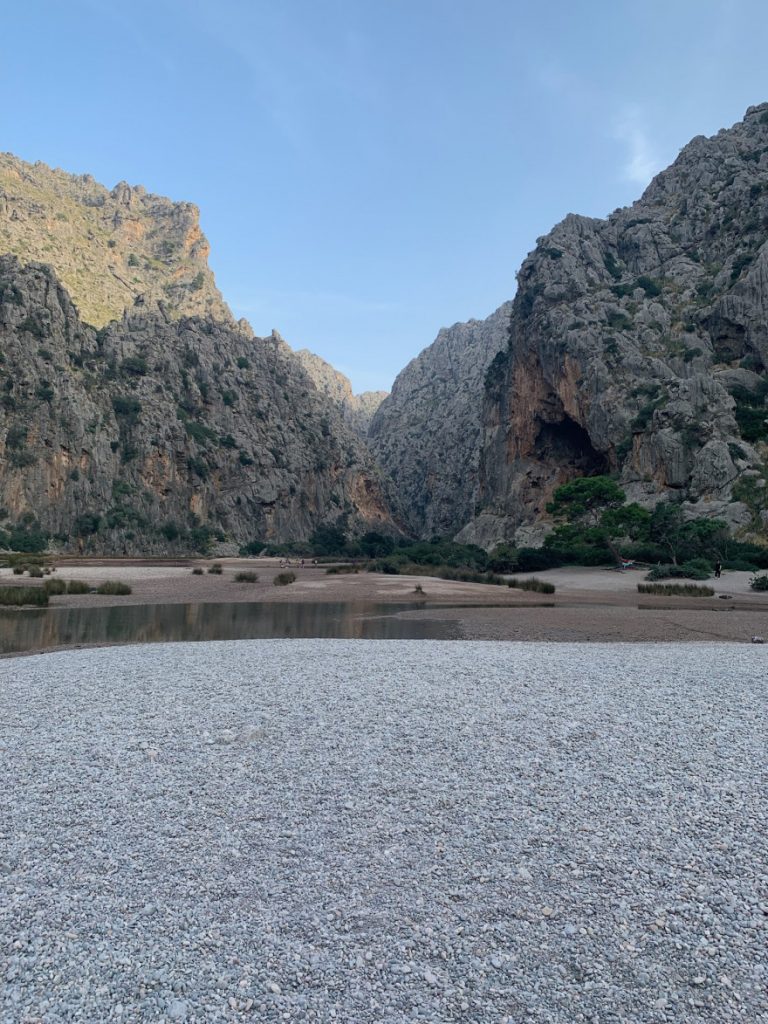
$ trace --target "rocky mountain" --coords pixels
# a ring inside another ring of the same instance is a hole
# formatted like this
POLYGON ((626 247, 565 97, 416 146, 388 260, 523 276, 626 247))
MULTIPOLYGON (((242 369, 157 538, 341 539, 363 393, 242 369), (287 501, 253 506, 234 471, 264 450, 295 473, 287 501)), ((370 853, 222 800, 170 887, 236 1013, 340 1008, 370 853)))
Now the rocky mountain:
POLYGON ((200 230, 198 209, 191 203, 177 203, 121 182, 110 191, 87 175, 72 175, 41 163, 29 164, 8 153, 0 153, 0 253, 15 253, 23 263, 39 261, 52 266, 86 322, 100 328, 130 308, 138 295, 162 301, 169 316, 209 316, 225 322, 233 318, 216 285, 208 263, 209 244, 200 230))
POLYGON ((210 536, 242 544, 257 540, 300 540, 322 524, 341 524, 354 531, 394 529, 380 478, 364 445, 344 423, 338 410, 316 388, 280 337, 256 339, 241 326, 209 317, 173 317, 166 308, 141 300, 121 318, 97 330, 81 319, 68 293, 49 266, 0 257, 0 486, 5 530, 10 525, 54 534, 68 547, 88 551, 163 552, 180 546, 202 548, 210 536))
POLYGON ((347 425, 361 437, 366 437, 372 419, 377 409, 389 393, 382 391, 368 391, 357 395, 353 394, 351 383, 347 377, 319 356, 306 349, 295 351, 296 356, 320 392, 325 394, 338 407, 347 425))
POLYGON ((738 533, 766 533, 768 334, 768 104, 750 108, 743 121, 709 139, 700 136, 687 145, 671 167, 657 176, 637 203, 602 220, 570 215, 539 243, 519 271, 507 348, 490 365, 485 388, 478 514, 459 536, 488 546, 498 540, 530 541, 546 529, 545 506, 556 486, 577 475, 615 472, 630 499, 649 507, 663 499, 680 499, 691 517, 723 517, 738 533))
POLYGON ((472 320, 440 331, 434 343, 408 364, 396 379, 391 395, 380 404, 369 429, 369 444, 380 465, 393 478, 411 529, 417 536, 453 535, 475 515, 481 442, 482 393, 486 372, 493 359, 508 344, 511 303, 505 303, 484 321, 472 320))

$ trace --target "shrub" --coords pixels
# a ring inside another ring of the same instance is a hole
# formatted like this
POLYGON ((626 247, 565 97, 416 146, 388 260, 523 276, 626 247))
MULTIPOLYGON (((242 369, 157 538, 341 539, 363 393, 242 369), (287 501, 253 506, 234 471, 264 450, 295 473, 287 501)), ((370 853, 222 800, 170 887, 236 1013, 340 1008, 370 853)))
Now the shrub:
POLYGON ((705 559, 697 558, 679 565, 668 564, 654 566, 646 576, 646 580, 653 581, 671 578, 687 578, 697 580, 706 580, 712 575, 712 565, 705 559))
POLYGON ((514 571, 517 567, 518 557, 518 553, 516 549, 508 544, 499 542, 489 554, 488 567, 492 572, 505 572, 514 571))
POLYGON ((223 571, 223 567, 221 563, 213 563, 208 569, 208 574, 218 575, 222 575, 223 571))
POLYGON ((195 575, 203 575, 203 569, 199 567, 196 567, 192 569, 192 574, 195 575))
POLYGON ((336 566, 332 566, 326 569, 326 574, 332 575, 345 574, 358 574, 359 570, 357 566, 353 565, 340 565, 336 566))
POLYGON ((761 574, 757 574, 752 577, 750 581, 750 589, 757 591, 768 591, 768 574, 765 573, 761 574))
POLYGON ((43 578, 43 569, 39 566, 30 566, 28 572, 29 570, 29 576, 35 578, 43 578))
POLYGON ((21 527, 16 527, 10 532, 9 545, 13 551, 25 553, 39 553, 45 551, 48 543, 48 535, 35 528, 26 529, 21 527))
POLYGON ((95 513, 90 513, 86 512, 81 514, 76 517, 74 525, 74 531, 77 536, 85 537, 97 533, 100 523, 100 516, 95 513))
POLYGON ((13 567, 12 571, 14 575, 19 575, 19 576, 23 575, 26 570, 26 566, 22 565, 18 565, 13 567))
POLYGON ((251 571, 242 571, 235 574, 234 579, 237 582, 245 582, 254 583, 258 581, 258 574, 251 571))
POLYGON ((160 527, 160 531, 170 543, 171 542, 179 538, 182 531, 178 524, 174 521, 167 521, 160 527))
POLYGON ((44 588, 49 595, 57 595, 66 593, 66 582, 59 578, 48 578, 44 584, 44 588))
POLYGON ((184 424, 186 430, 189 436, 199 445, 203 446, 210 442, 218 443, 218 436, 215 431, 200 422, 191 420, 186 420, 184 424))
POLYGON ((680 584, 642 583, 637 585, 638 592, 641 594, 649 594, 669 596, 713 597, 715 593, 712 587, 704 586, 698 586, 694 584, 680 584))
POLYGON ((398 565, 391 561, 387 560, 380 563, 377 568, 381 573, 389 575, 398 575, 400 571, 398 565))
POLYGON ((140 376, 146 375, 148 371, 148 367, 146 359, 140 356, 129 356, 122 360, 121 369, 124 373, 140 376))
POLYGON ((86 594, 91 592, 91 587, 86 581, 80 580, 70 580, 67 584, 67 594, 74 595, 86 594))
POLYGON ((535 577, 522 580, 514 578, 507 581, 507 585, 511 588, 550 594, 556 591, 555 585, 550 582, 541 580, 535 577))
POLYGON ((112 580, 104 582, 98 586, 97 593, 101 595, 127 595, 132 593, 132 588, 127 584, 121 581, 115 581, 112 580))
POLYGON ((112 402, 113 411, 117 417, 121 418, 127 423, 131 425, 136 423, 142 408, 140 401, 132 397, 119 395, 113 397, 112 402))
POLYGON ((292 572, 285 572, 279 574, 274 578, 273 583, 276 586, 285 586, 291 584, 296 580, 296 574, 292 572))
POLYGON ((23 605, 47 606, 49 602, 49 596, 47 590, 43 587, 22 587, 10 586, 8 587, 0 587, 0 605, 24 606, 23 605))
POLYGON ((530 572, 541 571, 564 564, 564 560, 561 552, 545 548, 529 548, 523 547, 518 550, 517 557, 516 572, 530 572))

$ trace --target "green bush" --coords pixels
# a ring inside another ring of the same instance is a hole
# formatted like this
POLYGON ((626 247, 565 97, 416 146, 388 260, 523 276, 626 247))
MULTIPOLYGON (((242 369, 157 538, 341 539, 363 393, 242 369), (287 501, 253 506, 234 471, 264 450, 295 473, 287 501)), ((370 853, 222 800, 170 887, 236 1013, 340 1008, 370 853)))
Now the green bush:
POLYGON ((671 578, 685 578, 697 580, 707 580, 712 574, 712 565, 705 559, 696 558, 679 565, 670 564, 654 566, 646 576, 646 580, 653 581, 671 578))
POLYGON ((555 585, 550 582, 541 580, 535 577, 522 580, 514 578, 507 581, 507 585, 511 588, 520 589, 526 591, 530 591, 550 594, 555 593, 556 589, 555 585))
POLYGON ((296 574, 292 572, 285 572, 279 574, 274 578, 273 583, 276 586, 286 586, 296 581, 296 574))
POLYGON ((557 567, 570 563, 566 560, 563 552, 555 549, 547 548, 535 548, 523 547, 518 550, 515 571, 522 572, 535 572, 557 567))
POLYGON ((115 581, 111 580, 104 582, 98 586, 97 593, 101 595, 119 595, 124 596, 132 593, 132 588, 127 584, 121 581, 115 581))
POLYGON ((213 563, 208 569, 208 574, 217 575, 222 575, 223 571, 223 567, 221 563, 213 563))
POLYGON ((125 373, 138 376, 146 375, 148 371, 148 365, 146 359, 140 356, 129 356, 121 361, 121 370, 125 373))
POLYGON ((501 573, 517 570, 518 558, 518 551, 512 546, 505 543, 499 543, 494 547, 489 556, 487 566, 490 571, 501 573))
POLYGON ((119 395, 112 398, 112 405, 115 415, 130 424, 135 424, 141 411, 142 407, 139 400, 129 396, 121 396, 119 395))
POLYGON ((703 586, 698 586, 694 584, 672 584, 650 583, 645 584, 639 583, 637 587, 639 594, 648 594, 668 596, 683 596, 710 597, 714 596, 715 592, 711 587, 703 586))
POLYGON ((42 567, 33 565, 28 568, 29 576, 35 578, 43 578, 44 573, 42 567))
POLYGON ((0 605, 20 606, 27 605, 41 606, 42 607, 47 606, 49 602, 49 595, 47 591, 44 587, 24 587, 8 586, 6 587, 0 587, 0 605))
POLYGON ((758 574, 752 577, 750 581, 750 589, 757 591, 768 591, 768 574, 762 573, 764 574, 758 574))
POLYGON ((58 595, 66 593, 66 582, 60 578, 54 577, 46 580, 44 584, 44 588, 48 593, 50 595, 58 595))
POLYGON ((12 571, 13 575, 17 575, 22 576, 26 571, 26 566, 22 565, 18 565, 13 567, 12 571))
POLYGON ((203 569, 199 567, 196 567, 192 569, 192 574, 195 575, 203 575, 203 569))
POLYGON ((80 580, 70 580, 67 584, 67 594, 74 595, 87 594, 91 592, 91 587, 86 581, 80 580))
POLYGON ((254 583, 258 581, 258 574, 251 571, 243 571, 235 573, 234 580, 237 582, 245 582, 254 583))

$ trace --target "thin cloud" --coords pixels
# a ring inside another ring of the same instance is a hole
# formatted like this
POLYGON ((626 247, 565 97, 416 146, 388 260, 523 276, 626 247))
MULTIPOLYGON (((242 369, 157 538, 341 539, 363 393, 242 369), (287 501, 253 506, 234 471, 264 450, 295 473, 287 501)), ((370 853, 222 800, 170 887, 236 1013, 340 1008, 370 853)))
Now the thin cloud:
POLYGON ((642 113, 638 107, 629 107, 624 110, 615 122, 614 137, 625 146, 626 154, 622 169, 623 178, 639 185, 646 185, 662 167, 662 163, 646 130, 642 113))

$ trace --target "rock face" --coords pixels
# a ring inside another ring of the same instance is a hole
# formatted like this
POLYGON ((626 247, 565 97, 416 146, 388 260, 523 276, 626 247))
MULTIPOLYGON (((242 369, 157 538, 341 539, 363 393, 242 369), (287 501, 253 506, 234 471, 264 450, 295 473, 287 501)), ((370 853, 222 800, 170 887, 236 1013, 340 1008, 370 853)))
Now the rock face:
POLYGON ((384 391, 369 391, 357 395, 353 394, 351 383, 347 377, 320 357, 305 348, 296 352, 295 355, 319 391, 327 396, 339 409, 344 420, 351 429, 361 437, 366 437, 372 419, 376 411, 388 394, 384 391))
POLYGON ((280 338, 255 339, 239 325, 198 317, 172 318, 167 309, 140 302, 127 315, 98 331, 84 322, 51 268, 5 256, 0 258, 0 492, 6 522, 0 525, 35 523, 71 548, 88 551, 157 552, 184 546, 201 547, 209 534, 235 541, 304 539, 320 524, 344 524, 352 533, 372 528, 392 532, 393 526, 378 474, 364 445, 345 425, 337 409, 318 391, 280 338))
POLYGON ((410 528, 418 536, 453 535, 474 516, 482 433, 481 427, 483 386, 489 365, 508 342, 512 303, 505 303, 484 321, 472 320, 440 331, 434 343, 408 364, 396 379, 391 395, 380 404, 369 429, 369 444, 380 465, 392 477, 406 513, 410 528))
POLYGON ((210 246, 200 230, 198 209, 190 203, 177 203, 121 182, 111 192, 88 175, 75 176, 39 163, 29 164, 9 154, 0 154, 0 253, 14 253, 24 263, 38 261, 51 265, 71 296, 84 321, 99 327, 121 316, 139 294, 163 302, 171 318, 200 315, 230 322, 232 315, 217 288, 207 261, 210 246))
POLYGON ((668 170, 658 175, 638 202, 603 221, 570 215, 540 242, 518 273, 519 288, 511 312, 509 345, 490 366, 485 389, 478 513, 459 537, 489 546, 503 538, 526 544, 541 537, 548 527, 545 506, 557 486, 578 475, 615 472, 630 498, 650 507, 662 499, 679 498, 690 516, 720 516, 742 534, 765 532, 761 514, 766 504, 766 369, 768 361, 768 104, 748 110, 745 120, 711 138, 694 138, 668 170))

